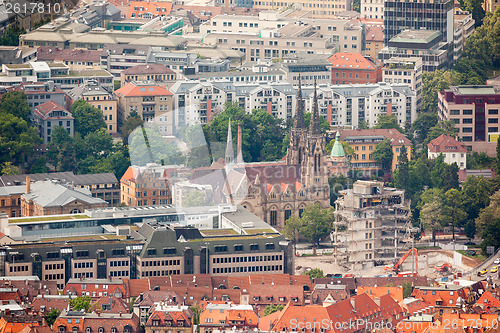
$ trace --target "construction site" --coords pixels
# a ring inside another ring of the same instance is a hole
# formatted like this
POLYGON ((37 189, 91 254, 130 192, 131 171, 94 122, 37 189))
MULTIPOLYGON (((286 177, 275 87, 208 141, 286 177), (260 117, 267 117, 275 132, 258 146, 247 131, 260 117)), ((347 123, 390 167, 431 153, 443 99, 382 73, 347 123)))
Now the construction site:
POLYGON ((416 274, 437 278, 455 273, 467 271, 475 267, 479 262, 452 250, 426 250, 416 251, 413 237, 420 232, 419 228, 412 227, 410 217, 410 202, 405 200, 404 191, 394 188, 384 187, 383 182, 375 181, 362 181, 358 180, 353 185, 352 189, 341 191, 341 195, 335 203, 336 216, 331 241, 332 248, 324 251, 321 256, 301 257, 298 250, 299 256, 295 258, 295 265, 299 274, 310 268, 321 268, 325 274, 354 274, 366 276, 390 275, 409 276, 416 274))

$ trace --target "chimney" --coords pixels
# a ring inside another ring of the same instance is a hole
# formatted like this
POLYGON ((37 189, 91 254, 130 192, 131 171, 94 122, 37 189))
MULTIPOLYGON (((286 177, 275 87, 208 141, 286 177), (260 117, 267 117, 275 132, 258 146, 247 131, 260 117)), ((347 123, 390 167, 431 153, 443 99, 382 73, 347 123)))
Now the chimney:
POLYGON ((30 188, 31 180, 30 176, 26 176, 26 194, 29 194, 30 192, 30 188))
POLYGON ((241 163, 243 162, 242 153, 242 130, 241 123, 238 123, 237 143, 237 163, 241 163))

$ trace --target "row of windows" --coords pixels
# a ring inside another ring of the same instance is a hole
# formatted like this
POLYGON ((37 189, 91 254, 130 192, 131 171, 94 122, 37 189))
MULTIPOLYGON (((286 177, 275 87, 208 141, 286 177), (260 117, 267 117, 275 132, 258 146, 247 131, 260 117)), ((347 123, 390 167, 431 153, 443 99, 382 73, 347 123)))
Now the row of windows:
POLYGON ((111 267, 124 266, 129 266, 129 261, 125 260, 120 260, 116 261, 110 261, 109 264, 111 267))
POLYGON ((283 267, 282 265, 271 265, 267 266, 260 266, 238 267, 234 267, 214 268, 212 269, 212 273, 232 273, 253 272, 263 272, 278 271, 282 271, 283 267))
POLYGON ((81 272, 79 273, 74 273, 74 278, 93 278, 94 276, 93 277, 93 272, 81 272))
POLYGON ((12 265, 10 268, 10 272, 26 272, 30 269, 28 269, 28 265, 24 265, 20 266, 16 266, 12 267, 12 265))
MULTIPOLYGON (((342 78, 346 78, 346 73, 344 72, 342 72, 342 78)), ((353 78, 353 73, 350 72, 348 76, 350 77, 348 78, 353 78)), ((366 79, 370 79, 370 75, 368 72, 366 75, 366 79)), ((339 78, 339 72, 336 72, 335 75, 336 78, 339 78)), ((359 78, 359 74, 357 73, 355 73, 355 78, 357 79, 359 78)), ((354 46, 353 44, 353 48, 355 48, 354 46)))
POLYGON ((260 256, 238 257, 231 257, 213 258, 213 264, 218 263, 216 264, 223 263, 234 263, 247 262, 266 261, 283 260, 283 256, 281 255, 270 255, 268 256, 260 256))
POLYGON ((60 280, 64 279, 64 274, 47 274, 43 277, 45 277, 45 280, 60 280))
POLYGON ((148 261, 142 261, 141 264, 142 267, 151 267, 164 266, 181 265, 180 260, 157 260, 159 261, 154 260, 150 260, 148 261))
POLYGON ((110 276, 115 277, 128 277, 129 275, 129 271, 125 270, 127 271, 110 271, 109 274, 110 276))
POLYGON ((64 266, 61 262, 60 264, 45 264, 45 270, 62 269, 64 268, 64 266))
POLYGON ((178 275, 182 273, 180 273, 181 271, 179 270, 166 270, 162 271, 151 271, 141 272, 141 277, 159 276, 178 275))
POLYGON ((74 268, 92 268, 93 266, 93 262, 75 262, 74 264, 74 268))

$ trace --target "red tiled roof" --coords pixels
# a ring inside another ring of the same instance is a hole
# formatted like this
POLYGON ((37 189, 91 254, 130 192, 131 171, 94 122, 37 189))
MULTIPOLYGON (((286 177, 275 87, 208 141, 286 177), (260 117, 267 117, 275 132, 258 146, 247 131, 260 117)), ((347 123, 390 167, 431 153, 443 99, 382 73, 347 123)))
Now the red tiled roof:
POLYGON ((59 104, 53 101, 49 101, 35 107, 35 110, 39 112, 44 115, 46 115, 53 111, 64 111, 69 112, 69 111, 59 104))
MULTIPOLYGON (((140 294, 150 290, 149 279, 122 279, 124 285, 127 292, 128 297, 138 297, 140 294)), ((134 168, 130 167, 127 169, 127 173, 128 171, 134 168)))
POLYGON ((132 82, 126 83, 126 85, 115 91, 115 94, 119 96, 131 97, 144 96, 172 96, 173 94, 163 86, 153 85, 137 85, 132 82))
POLYGON ((136 1, 130 3, 129 11, 127 17, 132 19, 132 13, 135 13, 135 18, 138 18, 140 14, 150 13, 154 15, 169 15, 172 8, 172 3, 170 2, 136 1), (135 10, 135 7, 139 7, 139 10, 135 10), (161 10, 157 12, 157 8, 161 10), (140 7, 142 7, 142 11, 141 12, 140 7), (165 11, 162 11, 164 7, 165 11))
POLYGON ((464 153, 468 151, 464 144, 456 139, 449 135, 441 134, 439 137, 433 140, 428 144, 428 148, 430 152, 437 153, 446 153, 457 152, 464 153))
POLYGON ((477 300, 476 304, 483 306, 487 308, 493 307, 500 308, 500 300, 495 297, 491 292, 488 291, 483 293, 479 299, 477 300))
POLYGON ((328 59, 333 65, 332 69, 341 68, 356 70, 356 69, 361 70, 376 70, 376 67, 381 67, 371 59, 365 57, 359 53, 354 53, 340 52, 334 54, 328 59))
POLYGON ((68 61, 89 62, 100 63, 100 55, 101 51, 94 50, 72 49, 61 49, 53 47, 42 46, 38 48, 37 59, 40 61, 52 61, 57 60, 68 61))
POLYGON ((67 309, 69 303, 69 299, 67 298, 54 298, 40 297, 36 297, 31 304, 34 311, 38 313, 40 313, 42 307, 43 307, 45 312, 49 312, 53 309, 58 309, 60 310, 67 309))
POLYGON ((376 297, 380 297, 386 295, 391 295, 393 299, 394 299, 399 302, 403 302, 403 289, 401 286, 395 287, 387 287, 367 286, 361 286, 357 287, 357 294, 367 293, 372 299, 376 297))

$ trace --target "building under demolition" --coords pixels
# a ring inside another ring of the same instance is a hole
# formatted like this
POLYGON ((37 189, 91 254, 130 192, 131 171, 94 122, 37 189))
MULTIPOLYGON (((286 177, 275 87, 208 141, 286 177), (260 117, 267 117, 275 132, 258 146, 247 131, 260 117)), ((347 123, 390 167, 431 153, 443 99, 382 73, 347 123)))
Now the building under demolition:
POLYGON ((369 268, 375 265, 389 264, 400 258, 402 253, 407 251, 407 246, 404 240, 410 216, 410 203, 404 199, 404 190, 393 188, 384 187, 383 182, 375 181, 355 181, 353 188, 339 192, 343 195, 336 201, 336 206, 339 216, 337 224, 346 225, 348 229, 341 233, 335 233, 334 240, 339 252, 343 253, 344 258, 357 269, 369 268))

